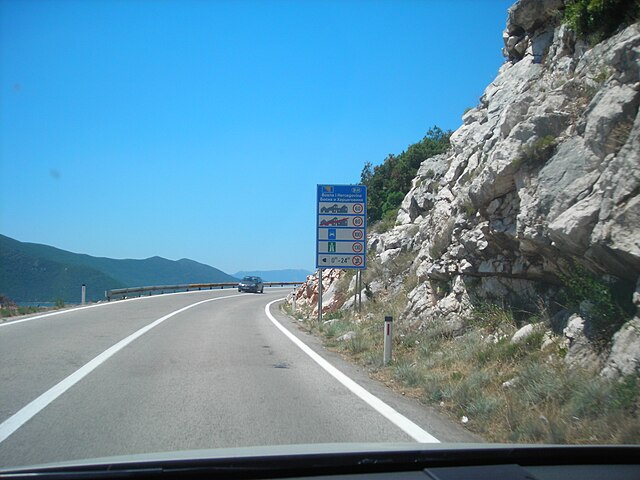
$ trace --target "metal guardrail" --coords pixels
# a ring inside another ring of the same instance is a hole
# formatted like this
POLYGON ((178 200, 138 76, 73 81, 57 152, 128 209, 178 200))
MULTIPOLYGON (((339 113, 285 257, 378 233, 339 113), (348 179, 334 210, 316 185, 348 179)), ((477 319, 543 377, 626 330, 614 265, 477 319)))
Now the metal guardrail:
MULTIPOLYGON (((180 285, 147 286, 143 287, 134 287, 117 289, 113 289, 105 291, 105 296, 108 301, 118 298, 127 298, 131 296, 141 296, 147 292, 151 296, 154 292, 167 293, 172 293, 180 291, 190 291, 211 290, 215 288, 238 288, 238 282, 223 282, 221 283, 204 283, 180 285)), ((263 282, 264 286, 268 287, 279 286, 291 286, 300 285, 305 282, 263 282)))

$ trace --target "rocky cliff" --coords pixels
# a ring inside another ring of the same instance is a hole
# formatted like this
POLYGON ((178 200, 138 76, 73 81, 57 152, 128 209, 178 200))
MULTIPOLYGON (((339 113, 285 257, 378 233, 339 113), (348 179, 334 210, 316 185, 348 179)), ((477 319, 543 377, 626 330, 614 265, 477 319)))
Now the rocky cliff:
MULTIPOLYGON (((483 94, 478 105, 463 115, 463 125, 452 134, 450 151, 424 161, 401 206, 394 229, 370 236, 368 244, 377 273, 367 284, 368 298, 406 288, 408 277, 415 278, 407 295, 407 304, 399 320, 427 328, 432 320, 446 321, 453 331, 463 328, 471 310, 490 301, 522 312, 545 312, 548 337, 559 336, 567 347, 566 360, 576 365, 595 366, 606 376, 640 372, 640 319, 636 312, 640 299, 640 24, 633 24, 593 47, 578 38, 561 20, 562 0, 520 0, 510 8, 504 37, 506 62, 483 94)), ((339 308, 353 293, 354 281, 346 292, 335 295, 339 273, 325 273, 326 309, 339 308)), ((313 278, 297 292, 298 302, 316 302, 313 278)))

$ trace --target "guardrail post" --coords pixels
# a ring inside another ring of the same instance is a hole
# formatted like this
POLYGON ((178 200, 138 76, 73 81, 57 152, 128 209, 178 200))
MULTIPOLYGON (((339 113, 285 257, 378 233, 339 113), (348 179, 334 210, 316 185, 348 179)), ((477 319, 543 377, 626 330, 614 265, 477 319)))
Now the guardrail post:
POLYGON ((385 316, 384 329, 384 342, 383 365, 385 366, 391 361, 392 355, 392 335, 393 331, 392 324, 393 319, 392 316, 385 316))

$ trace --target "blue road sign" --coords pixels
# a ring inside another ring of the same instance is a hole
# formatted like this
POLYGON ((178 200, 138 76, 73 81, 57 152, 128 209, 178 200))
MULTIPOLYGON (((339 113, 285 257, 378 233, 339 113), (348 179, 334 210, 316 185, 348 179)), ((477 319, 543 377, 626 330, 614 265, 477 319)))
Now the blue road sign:
POLYGON ((366 186, 358 185, 317 185, 317 207, 316 268, 331 268, 366 269, 366 233, 367 191, 366 186))

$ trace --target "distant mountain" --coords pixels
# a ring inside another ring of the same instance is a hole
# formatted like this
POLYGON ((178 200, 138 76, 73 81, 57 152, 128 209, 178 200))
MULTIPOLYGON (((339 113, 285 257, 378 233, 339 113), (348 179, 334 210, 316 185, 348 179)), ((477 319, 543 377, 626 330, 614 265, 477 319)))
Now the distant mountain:
POLYGON ((87 299, 94 301, 104 298, 104 291, 108 289, 137 286, 201 283, 232 282, 238 280, 216 268, 187 259, 173 261, 156 256, 144 260, 124 259, 113 259, 79 254, 40 244, 20 242, 0 234, 0 293, 17 302, 50 302, 60 299, 70 303, 79 302, 81 285, 87 284, 87 299))
POLYGON ((313 273, 308 271, 299 269, 284 269, 282 270, 256 271, 240 271, 233 274, 234 277, 239 278, 246 276, 258 276, 267 282, 292 282, 305 281, 307 276, 313 273))

